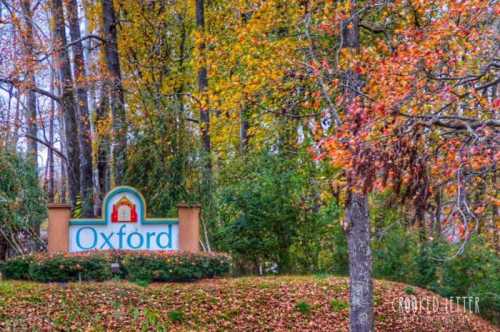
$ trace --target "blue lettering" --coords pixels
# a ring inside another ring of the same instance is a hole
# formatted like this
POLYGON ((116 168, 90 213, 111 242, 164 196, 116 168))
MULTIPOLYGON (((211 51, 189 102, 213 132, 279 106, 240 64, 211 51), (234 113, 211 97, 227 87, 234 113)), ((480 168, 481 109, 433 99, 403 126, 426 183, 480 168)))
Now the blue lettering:
POLYGON ((127 243, 130 248, 135 249, 141 248, 143 244, 144 240, 144 239, 141 233, 138 232, 136 228, 136 231, 130 234, 127 238, 127 243), (134 235, 139 238, 139 242, 138 245, 134 246, 132 244, 132 236, 134 236, 134 235))
POLYGON ((101 236, 104 240, 104 242, 101 246, 100 249, 105 249, 103 248, 107 245, 109 249, 114 249, 114 248, 111 242, 111 237, 113 236, 114 232, 111 232, 107 237, 104 233, 100 232, 101 236))
POLYGON ((123 225, 122 225, 119 230, 117 234, 119 237, 119 249, 123 249, 123 237, 125 234, 125 232, 123 232, 123 229, 127 226, 123 225))
POLYGON ((147 232, 146 237, 147 235, 146 240, 146 248, 149 249, 150 249, 151 242, 151 238, 157 233, 155 232, 147 232))
POLYGON ((76 243, 79 248, 83 250, 87 250, 92 249, 96 246, 97 242, 97 234, 96 230, 91 227, 83 227, 79 229, 76 234, 76 243), (83 230, 88 230, 92 231, 93 235, 93 240, 92 245, 88 246, 89 247, 84 247, 81 243, 80 235, 83 230))
POLYGON ((169 232, 162 232, 158 233, 156 240, 156 242, 157 246, 161 249, 170 249, 172 240, 171 242, 172 233, 171 231, 172 225, 168 225, 169 232), (161 242, 161 238, 162 234, 163 236, 167 236, 167 243, 166 245, 162 245, 161 242))

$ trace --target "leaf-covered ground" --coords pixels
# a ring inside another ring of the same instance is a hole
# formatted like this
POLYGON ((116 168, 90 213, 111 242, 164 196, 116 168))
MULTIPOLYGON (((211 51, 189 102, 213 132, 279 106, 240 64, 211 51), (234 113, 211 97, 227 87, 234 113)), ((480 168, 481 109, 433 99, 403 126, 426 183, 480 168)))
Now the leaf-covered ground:
MULTIPOLYGON (((42 284, 6 281, 0 283, 0 329, 19 331, 29 330, 124 331, 319 331, 348 331, 348 279, 335 277, 324 278, 314 277, 264 277, 209 280, 192 283, 154 284, 144 287, 125 282, 54 284, 42 284)), ((426 306, 424 301, 422 311, 405 313, 404 299, 414 297, 419 300, 435 297, 433 293, 401 284, 384 281, 375 281, 375 306, 376 330, 384 331, 500 331, 492 325, 478 317, 454 306, 454 312, 450 314, 447 300, 439 297, 439 307, 426 306)))

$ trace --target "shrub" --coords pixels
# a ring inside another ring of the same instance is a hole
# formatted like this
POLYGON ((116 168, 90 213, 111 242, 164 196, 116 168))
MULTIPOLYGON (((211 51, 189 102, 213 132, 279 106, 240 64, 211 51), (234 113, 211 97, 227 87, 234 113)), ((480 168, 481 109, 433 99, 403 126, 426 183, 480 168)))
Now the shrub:
POLYGON ((80 280, 87 281, 103 281, 112 278, 111 267, 109 261, 105 256, 99 255, 87 255, 83 254, 75 255, 68 255, 58 254, 56 255, 38 255, 29 266, 29 275, 32 280, 42 282, 51 282, 55 281, 59 282, 76 281, 80 280))
POLYGON ((40 184, 33 161, 13 152, 9 152, 4 149, 0 149, 0 260, 4 259, 9 251, 19 252, 19 249, 25 249, 39 246, 40 242, 32 236, 33 230, 40 225, 46 216, 46 202, 44 192, 40 184), (21 247, 12 245, 17 242, 21 247))
POLYGON ((224 254, 216 253, 195 253, 176 252, 114 251, 91 251, 91 252, 68 254, 40 254, 16 257, 6 261, 0 267, 1 271, 7 279, 17 279, 32 280, 42 282, 95 281, 109 280, 113 278, 124 279, 145 284, 154 281, 187 281, 224 275, 229 272, 231 263, 230 257, 224 254), (118 263, 120 267, 119 272, 112 273, 111 263, 118 263))
POLYGON ((395 225, 382 236, 373 241, 374 273, 378 278, 382 278, 399 281, 411 282, 415 275, 417 269, 415 261, 415 257, 417 254, 417 236, 413 233, 409 233, 401 226, 395 225))
POLYGON ((200 253, 196 254, 188 253, 166 252, 138 252, 137 254, 129 255, 125 255, 122 264, 127 274, 128 280, 161 281, 189 281, 223 275, 228 273, 230 269, 230 261, 229 256, 223 254, 207 253, 200 253))
POLYGON ((8 260, 4 262, 0 262, 0 270, 5 278, 10 279, 26 280, 30 279, 29 272, 29 267, 33 262, 33 256, 25 255, 27 256, 20 256, 15 259, 8 260))
POLYGON ((456 247, 450 246, 447 254, 453 258, 440 261, 441 267, 441 272, 438 276, 434 290, 444 296, 471 296, 479 298, 480 314, 489 319, 496 324, 500 323, 500 279, 500 259, 494 248, 489 247, 484 239, 479 236, 474 236, 470 240, 463 254, 456 257, 452 257, 456 252, 456 247))

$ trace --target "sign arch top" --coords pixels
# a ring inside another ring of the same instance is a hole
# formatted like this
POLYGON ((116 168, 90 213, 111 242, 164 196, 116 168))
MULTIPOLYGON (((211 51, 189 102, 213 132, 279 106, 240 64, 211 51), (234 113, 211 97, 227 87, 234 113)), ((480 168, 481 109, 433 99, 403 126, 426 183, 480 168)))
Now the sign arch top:
POLYGON ((111 223, 128 222, 140 224, 174 224, 178 223, 178 218, 147 218, 147 207, 146 202, 142 194, 134 188, 129 186, 119 186, 116 187, 106 194, 102 204, 102 218, 93 218, 71 219, 70 224, 73 225, 106 225, 111 223), (117 214, 119 213, 120 201, 125 199, 128 203, 132 205, 130 213, 130 220, 121 220, 117 214))

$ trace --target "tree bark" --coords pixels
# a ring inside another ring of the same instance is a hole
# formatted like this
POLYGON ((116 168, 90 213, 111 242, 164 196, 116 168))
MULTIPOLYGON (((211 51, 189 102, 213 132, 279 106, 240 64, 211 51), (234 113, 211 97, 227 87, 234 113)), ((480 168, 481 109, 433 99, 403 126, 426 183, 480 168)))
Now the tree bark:
MULTIPOLYGON (((66 203, 67 201, 68 183, 68 179, 67 175, 68 171, 68 163, 63 162, 60 158, 60 170, 61 174, 60 183, 60 203, 66 203)), ((61 147, 61 151, 65 151, 66 157, 67 155, 65 136, 64 119, 63 115, 61 111, 61 106, 59 106, 59 120, 60 130, 59 130, 61 142, 60 141, 61 147)))
POLYGON ((212 173, 211 152, 210 121, 210 115, 208 95, 207 91, 208 89, 208 76, 206 62, 206 47, 204 39, 205 21, 205 15, 204 0, 196 0, 196 25, 197 29, 202 35, 202 40, 199 44, 199 52, 201 63, 198 73, 198 89, 201 96, 200 122, 200 126, 202 142, 202 147, 204 154, 204 160, 203 181, 208 191, 210 186, 212 173))
POLYGON ((97 173, 99 192, 98 198, 100 203, 97 207, 97 215, 101 215, 101 208, 103 199, 110 188, 109 164, 110 154, 110 142, 108 133, 102 130, 102 125, 107 119, 109 115, 109 97, 107 91, 107 86, 105 83, 102 87, 100 102, 96 110, 96 124, 95 124, 97 135, 97 173))
MULTIPOLYGON (((349 259, 350 289, 350 330, 354 332, 364 332, 373 331, 374 327, 373 318, 373 295, 371 242, 368 197, 357 184, 363 175, 353 171, 348 180, 349 185, 348 189, 349 195, 346 205, 345 218, 346 218, 349 259)), ((360 46, 359 29, 359 18, 356 13, 356 0, 351 0, 351 19, 342 22, 342 47, 358 50, 360 46)), ((362 84, 360 75, 349 69, 345 74, 344 79, 345 89, 344 93, 347 103, 346 107, 347 111, 356 101, 359 96, 357 92, 362 84)))
MULTIPOLYGON (((500 252, 500 229, 497 225, 498 217, 498 208, 494 201, 491 205, 491 217, 489 223, 489 230, 492 240, 495 244, 496 253, 499 254, 500 252)), ((494 194, 494 197, 498 197, 499 192, 497 182, 497 168, 495 164, 492 171, 492 190, 494 194)))
POLYGON ((113 169, 114 181, 115 185, 121 185, 123 180, 126 169, 127 145, 127 129, 124 96, 121 74, 117 40, 117 20, 112 0, 102 0, 103 13, 102 13, 105 42, 105 57, 108 70, 111 77, 110 97, 112 114, 112 122, 113 132, 112 141, 113 169))
POLYGON ((19 90, 16 94, 16 101, 15 112, 14 121, 15 125, 14 130, 12 144, 12 148, 11 146, 12 151, 16 151, 19 138, 20 117, 20 99, 19 90))
POLYGON ((73 52, 74 76, 78 103, 79 115, 79 137, 80 159, 80 189, 82 205, 81 214, 82 217, 91 217, 94 215, 93 210, 93 176, 92 153, 91 131, 87 95, 87 90, 85 86, 85 63, 78 16, 78 6, 76 0, 70 0, 66 1, 68 17, 73 52))
MULTIPOLYGON (((94 52, 92 51, 95 47, 95 41, 91 38, 84 41, 84 47, 83 51, 84 57, 84 71, 87 75, 91 75, 90 65, 94 60, 94 52)), ((96 91, 96 85, 94 81, 89 81, 91 82, 86 82, 88 98, 89 101, 88 106, 89 110, 89 114, 94 114, 96 110, 97 106, 96 91)), ((93 0, 82 0, 84 16, 83 14, 84 27, 85 35, 95 35, 94 31, 90 29, 89 22, 87 15, 90 9, 93 5, 93 0)), ((91 127, 91 130, 96 129, 91 127)))
MULTIPOLYGON (((33 28, 32 19, 31 0, 22 0, 21 3, 24 27, 23 36, 23 44, 26 75, 29 86, 27 90, 26 101, 26 116, 27 130, 29 135, 36 137, 38 132, 36 115, 37 101, 36 93, 33 89, 36 85, 34 65, 35 65, 33 51, 34 51, 33 28)), ((28 155, 32 160, 37 171, 37 158, 38 154, 37 143, 35 140, 29 139, 27 141, 28 155)))
POLYGON ((367 195, 363 193, 351 192, 346 208, 345 216, 348 227, 347 234, 349 258, 350 290, 350 330, 354 332, 373 331, 373 314, 372 295, 373 291, 372 278, 372 258, 370 244, 370 226, 368 210, 368 202, 367 195))
POLYGON ((209 252, 212 249, 209 242, 208 229, 206 220, 211 220, 212 206, 212 172, 211 149, 210 124, 210 116, 208 90, 208 77, 206 51, 205 34, 205 7, 204 0, 196 0, 196 29, 200 34, 202 39, 198 45, 199 58, 200 66, 197 73, 198 83, 198 89, 200 96, 199 105, 200 103, 200 121, 199 126, 201 135, 202 155, 201 193, 202 201, 205 207, 202 219, 202 226, 205 237, 205 246, 209 252))
MULTIPOLYGON (((55 178, 54 157, 54 153, 53 149, 48 149, 48 169, 47 190, 48 202, 53 204, 55 196, 55 178)), ((50 103, 49 126, 49 142, 52 147, 54 144, 54 125, 56 109, 55 101, 51 99, 50 103)), ((55 76, 54 69, 51 65, 50 72, 50 92, 54 94, 55 88, 55 76)))
POLYGON ((71 73, 71 67, 68 53, 66 36, 65 31, 65 24, 62 0, 51 0, 52 24, 53 34, 55 39, 56 59, 56 67, 59 72, 62 92, 61 101, 64 121, 66 148, 68 160, 68 168, 70 201, 74 208, 77 201, 80 190, 80 157, 78 137, 77 113, 78 109, 76 104, 71 73))

